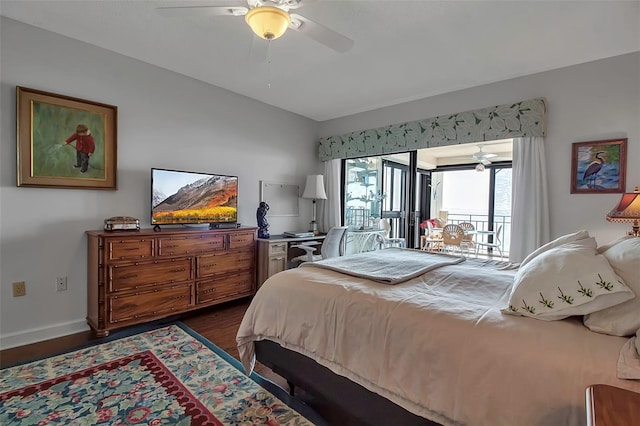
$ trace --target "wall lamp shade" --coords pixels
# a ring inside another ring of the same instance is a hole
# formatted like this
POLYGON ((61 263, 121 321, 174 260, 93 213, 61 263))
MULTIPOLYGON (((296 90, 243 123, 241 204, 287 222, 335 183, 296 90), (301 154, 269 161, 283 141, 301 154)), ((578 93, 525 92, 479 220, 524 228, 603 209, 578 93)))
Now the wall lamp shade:
POLYGON ((316 218, 316 199, 327 199, 324 187, 323 175, 308 175, 307 178, 302 198, 313 199, 313 215, 312 220, 310 223, 310 229, 316 236, 318 233, 316 218))
POLYGON ((606 219, 611 222, 626 223, 633 223, 630 235, 640 236, 640 228, 639 224, 640 218, 640 189, 636 186, 633 193, 624 193, 618 205, 607 214, 606 219))
POLYGON ((283 35, 291 22, 291 17, 287 12, 279 8, 271 6, 261 6, 249 10, 245 16, 245 20, 254 33, 260 37, 267 40, 273 40, 278 38, 283 35))

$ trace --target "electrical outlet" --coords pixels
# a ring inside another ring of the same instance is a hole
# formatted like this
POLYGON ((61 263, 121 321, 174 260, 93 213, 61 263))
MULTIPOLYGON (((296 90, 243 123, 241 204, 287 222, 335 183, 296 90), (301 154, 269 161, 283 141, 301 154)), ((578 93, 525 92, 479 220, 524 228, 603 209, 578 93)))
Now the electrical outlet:
POLYGON ((25 296, 26 294, 26 285, 24 281, 19 281, 21 282, 15 282, 11 285, 13 285, 13 297, 18 297, 25 296))
POLYGON ((56 280, 56 291, 60 292, 61 291, 67 291, 67 277, 57 277, 56 280))

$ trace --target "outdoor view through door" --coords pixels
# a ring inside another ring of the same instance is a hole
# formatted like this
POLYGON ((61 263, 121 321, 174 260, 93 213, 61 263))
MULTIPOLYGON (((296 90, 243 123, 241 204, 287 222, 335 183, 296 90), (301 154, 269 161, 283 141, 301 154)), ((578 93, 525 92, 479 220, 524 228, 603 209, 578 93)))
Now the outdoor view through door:
POLYGON ((472 168, 431 172, 431 184, 430 199, 428 205, 428 215, 421 215, 423 219, 440 218, 445 222, 454 224, 471 223, 476 232, 473 236, 473 252, 484 255, 508 257, 510 242, 511 220, 511 166, 504 167, 493 166, 479 172, 472 168))
POLYGON ((349 253, 377 249, 375 235, 380 230, 380 219, 384 219, 391 225, 390 238, 405 238, 408 248, 421 248, 426 236, 426 219, 441 218, 440 224, 467 224, 466 237, 471 240, 469 253, 475 255, 507 258, 510 244, 511 218, 511 158, 512 142, 510 139, 476 144, 467 144, 429 149, 398 154, 344 160, 344 223, 349 229, 347 241, 349 253), (478 162, 478 153, 487 154, 491 161, 478 162))
POLYGON ((406 221, 407 183, 408 165, 402 163, 408 163, 409 153, 394 156, 396 161, 381 157, 371 157, 346 160, 344 164, 345 175, 344 222, 349 230, 347 237, 347 252, 350 253, 373 250, 379 248, 380 238, 376 238, 380 233, 380 219, 386 219, 390 225, 390 232, 384 237, 395 238, 404 238, 406 221))

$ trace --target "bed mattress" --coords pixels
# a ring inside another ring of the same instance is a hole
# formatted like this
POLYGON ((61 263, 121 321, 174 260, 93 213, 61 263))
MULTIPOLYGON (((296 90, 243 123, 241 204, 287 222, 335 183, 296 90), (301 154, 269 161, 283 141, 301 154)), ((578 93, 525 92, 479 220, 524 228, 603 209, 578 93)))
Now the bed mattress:
POLYGON ((284 271, 268 279, 256 294, 241 324, 237 338, 241 360, 247 371, 251 371, 255 360, 253 341, 267 339, 311 358, 335 372, 381 395, 413 413, 444 425, 586 425, 585 390, 591 384, 604 383, 640 392, 640 381, 617 379, 616 366, 620 350, 629 339, 590 332, 582 323, 581 316, 551 322, 502 314, 499 310, 506 306, 517 265, 489 260, 467 259, 462 263, 444 266, 401 283, 390 285, 321 268, 307 267, 284 271))

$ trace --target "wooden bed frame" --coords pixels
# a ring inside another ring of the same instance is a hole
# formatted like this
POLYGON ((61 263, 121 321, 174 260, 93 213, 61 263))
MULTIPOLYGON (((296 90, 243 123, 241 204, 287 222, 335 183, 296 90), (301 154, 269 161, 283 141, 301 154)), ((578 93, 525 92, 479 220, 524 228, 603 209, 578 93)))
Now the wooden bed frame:
POLYGON ((367 425, 422 426, 434 426, 438 424, 410 412, 381 396, 342 376, 338 375, 315 361, 299 353, 284 348, 274 342, 267 340, 255 341, 255 351, 257 360, 271 369, 277 374, 285 378, 291 387, 292 394, 297 385, 313 396, 318 398, 351 417, 356 424, 367 425))

